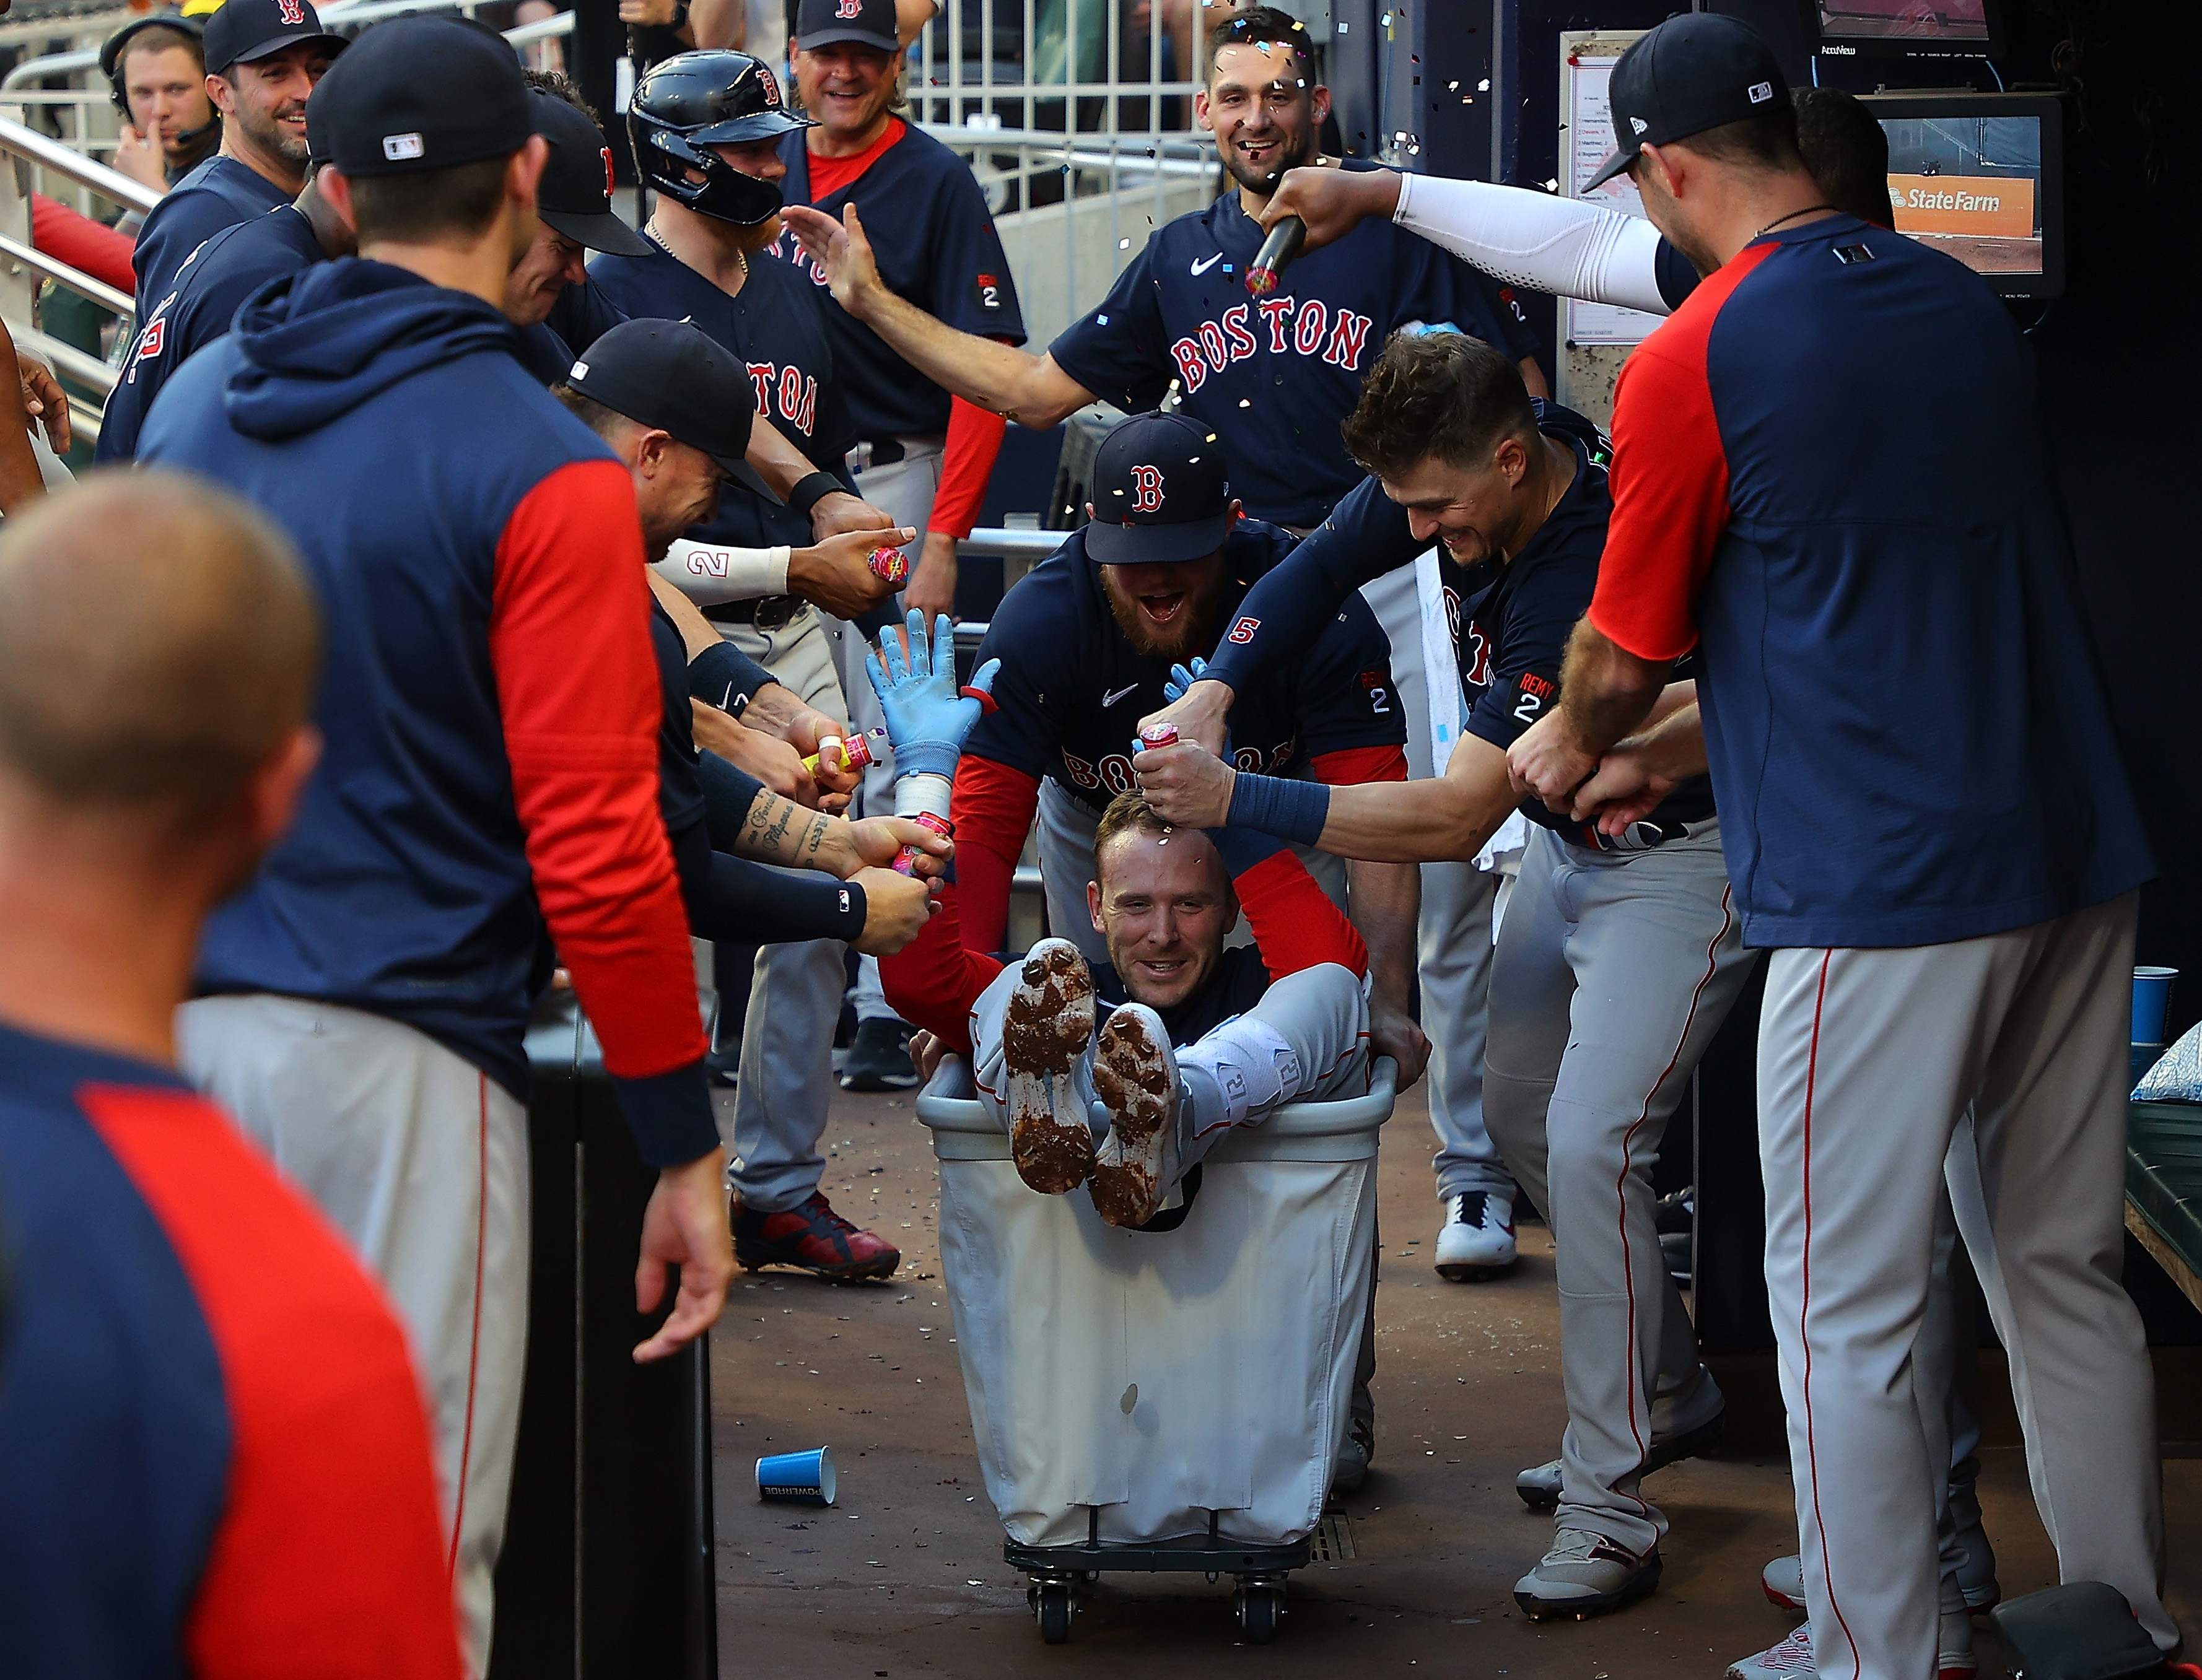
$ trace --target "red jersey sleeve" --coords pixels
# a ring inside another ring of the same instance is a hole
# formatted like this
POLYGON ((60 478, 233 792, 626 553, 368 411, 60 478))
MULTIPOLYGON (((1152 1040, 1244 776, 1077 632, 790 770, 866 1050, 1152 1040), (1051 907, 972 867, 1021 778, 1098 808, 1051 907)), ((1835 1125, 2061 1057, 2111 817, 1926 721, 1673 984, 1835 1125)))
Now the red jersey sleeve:
POLYGON ((687 925, 659 802, 657 744, 663 703, 651 648, 640 535, 629 474, 615 461, 574 461, 547 476, 515 508, 498 543, 490 637, 515 800, 539 900, 554 941, 603 1044, 606 1070, 626 1080, 647 1079, 698 1061, 704 1052, 687 925))
POLYGON ((79 1106, 159 1221, 197 1298, 221 1364, 232 1442, 225 1502, 184 1633, 185 1666, 200 1680, 275 1680, 308 1674, 330 1680, 459 1680, 462 1668, 428 1427, 403 1332, 380 1291, 341 1238, 210 1104, 187 1094, 91 1085, 78 1091, 79 1106))
POLYGON ((985 496, 1005 432, 1006 419, 957 397, 951 398, 951 413, 945 445, 941 476, 927 520, 927 531, 961 539, 969 535, 985 496))
POLYGON ((42 194, 32 194, 32 246, 125 293, 133 293, 137 284, 132 261, 135 239, 86 217, 70 207, 42 194))
MULTIPOLYGON (((934 913, 916 940, 898 953, 880 959, 880 979, 887 1002, 901 1019, 934 1033, 953 1051, 968 1058, 972 1054, 969 1019, 970 1008, 1004 966, 992 955, 967 948, 958 925, 959 886, 951 885, 943 889, 934 913)), ((965 854, 959 843, 958 870, 965 854)))
POLYGON ((1404 749, 1398 745, 1377 745, 1335 750, 1314 755, 1308 762, 1316 778, 1329 786, 1346 786, 1369 783, 1408 780, 1410 772, 1404 749))
POLYGON ((1361 937, 1284 842, 1245 827, 1207 830, 1230 874, 1263 964, 1273 980, 1324 963, 1337 963, 1365 978, 1369 959, 1361 937))
POLYGON ((1668 661, 1688 653, 1699 639, 1693 607, 1728 519, 1728 469, 1708 376, 1707 353, 1711 329, 1726 299, 1775 246, 1750 247, 1713 274, 1625 361, 1616 389, 1610 485, 1614 506, 1589 616, 1593 627, 1622 649, 1644 661, 1668 661))
POLYGON ((1037 808, 1039 778, 968 752, 961 758, 951 794, 951 816, 957 843, 956 870, 962 911, 962 937, 966 948, 989 954, 1003 949, 1014 874, 1037 808))

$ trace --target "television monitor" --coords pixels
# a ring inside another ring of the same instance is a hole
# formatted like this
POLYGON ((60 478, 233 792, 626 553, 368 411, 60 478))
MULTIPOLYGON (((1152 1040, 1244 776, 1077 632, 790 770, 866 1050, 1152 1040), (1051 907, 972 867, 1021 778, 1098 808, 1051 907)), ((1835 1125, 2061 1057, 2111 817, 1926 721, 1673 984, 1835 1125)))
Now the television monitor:
POLYGON ((1862 101, 1876 115, 1889 142, 1888 186, 1897 230, 1946 252, 1984 275, 2002 296, 2052 298, 2064 285, 2062 115, 2054 95, 1952 93, 1873 94, 1862 101))
POLYGON ((1808 0, 1817 27, 1819 51, 1843 56, 1866 53, 1915 56, 1993 56, 2001 55, 2004 43, 1999 0, 1808 0))

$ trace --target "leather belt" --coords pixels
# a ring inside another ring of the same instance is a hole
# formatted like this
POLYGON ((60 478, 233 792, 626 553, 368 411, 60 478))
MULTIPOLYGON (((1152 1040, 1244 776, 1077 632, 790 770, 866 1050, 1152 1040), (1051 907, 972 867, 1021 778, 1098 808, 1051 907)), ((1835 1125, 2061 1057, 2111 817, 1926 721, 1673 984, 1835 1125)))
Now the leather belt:
POLYGON ((777 595, 717 604, 705 609, 705 616, 716 621, 747 624, 762 631, 786 626, 810 604, 800 596, 777 595))
POLYGON ((873 467, 880 467, 899 462, 906 457, 905 446, 898 438, 860 440, 850 453, 851 471, 859 473, 873 467))

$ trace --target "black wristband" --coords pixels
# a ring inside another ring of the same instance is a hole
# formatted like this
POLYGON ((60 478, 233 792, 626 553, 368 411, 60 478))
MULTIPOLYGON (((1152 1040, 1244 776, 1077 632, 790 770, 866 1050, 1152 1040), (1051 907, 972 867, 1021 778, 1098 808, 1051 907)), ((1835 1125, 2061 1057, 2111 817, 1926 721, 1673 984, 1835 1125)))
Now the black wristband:
POLYGON ((778 680, 730 643, 722 642, 699 652, 690 662, 688 670, 691 695, 739 719, 758 691, 778 680))
POLYGON ((816 503, 827 495, 845 492, 846 488, 836 475, 824 471, 815 471, 798 480, 791 489, 786 499, 787 505, 807 518, 811 516, 816 503))

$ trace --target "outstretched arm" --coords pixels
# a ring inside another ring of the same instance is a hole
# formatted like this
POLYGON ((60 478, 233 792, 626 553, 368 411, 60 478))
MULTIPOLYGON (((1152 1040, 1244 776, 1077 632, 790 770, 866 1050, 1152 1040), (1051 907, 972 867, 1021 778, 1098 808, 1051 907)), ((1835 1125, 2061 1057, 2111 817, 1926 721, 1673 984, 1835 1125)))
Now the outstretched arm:
POLYGON ((968 402, 1027 426, 1045 430, 1093 400, 1093 394, 1062 370, 1050 356, 1033 357, 1011 346, 953 329, 888 290, 881 280, 857 210, 850 204, 845 223, 811 208, 789 205, 781 211, 786 225, 827 279, 836 302, 851 316, 871 327, 894 351, 933 382, 968 402))

